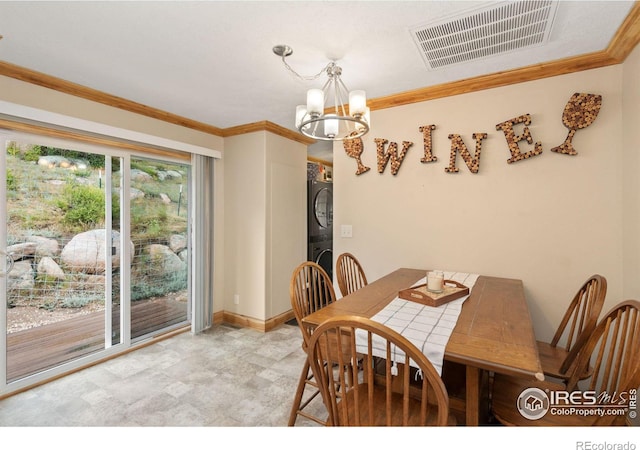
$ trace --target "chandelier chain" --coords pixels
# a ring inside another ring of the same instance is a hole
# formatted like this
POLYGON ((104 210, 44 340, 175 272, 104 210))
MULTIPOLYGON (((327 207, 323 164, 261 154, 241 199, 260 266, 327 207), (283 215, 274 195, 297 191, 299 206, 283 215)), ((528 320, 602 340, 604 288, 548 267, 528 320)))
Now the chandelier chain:
POLYGON ((311 76, 304 76, 297 73, 285 60, 286 56, 283 55, 281 58, 286 69, 296 77, 303 81, 312 81, 318 79, 322 74, 326 72, 329 67, 336 63, 332 62, 329 63, 320 70, 320 72, 315 75, 311 76))

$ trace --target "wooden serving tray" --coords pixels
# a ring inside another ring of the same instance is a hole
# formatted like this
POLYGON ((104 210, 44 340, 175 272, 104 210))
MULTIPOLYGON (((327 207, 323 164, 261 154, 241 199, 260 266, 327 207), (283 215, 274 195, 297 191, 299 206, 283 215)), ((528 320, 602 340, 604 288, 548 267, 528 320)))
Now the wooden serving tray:
POLYGON ((412 301, 423 304, 428 306, 437 307, 459 298, 463 297, 469 294, 469 288, 453 280, 444 280, 444 287, 441 293, 428 292, 426 284, 416 286, 399 291, 399 298, 412 301))

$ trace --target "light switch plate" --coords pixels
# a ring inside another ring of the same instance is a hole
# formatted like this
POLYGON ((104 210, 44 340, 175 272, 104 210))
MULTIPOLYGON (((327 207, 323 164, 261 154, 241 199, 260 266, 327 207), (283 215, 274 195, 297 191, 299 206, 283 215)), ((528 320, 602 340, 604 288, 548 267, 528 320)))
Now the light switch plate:
POLYGON ((341 225, 341 237, 344 238, 351 238, 352 236, 352 225, 341 225))

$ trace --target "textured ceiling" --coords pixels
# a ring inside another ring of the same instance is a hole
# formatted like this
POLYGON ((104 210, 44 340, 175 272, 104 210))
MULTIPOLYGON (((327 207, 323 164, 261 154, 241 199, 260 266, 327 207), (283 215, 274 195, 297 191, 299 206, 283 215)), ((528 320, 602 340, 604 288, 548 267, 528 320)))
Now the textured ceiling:
POLYGON ((287 128, 293 128, 295 106, 304 101, 306 90, 324 81, 306 82, 292 76, 272 50, 274 45, 287 44, 294 49, 287 61, 301 75, 315 75, 331 60, 336 60, 343 69, 343 80, 349 89, 364 89, 370 99, 443 83, 604 50, 633 6, 633 1, 560 1, 547 44, 470 61, 429 71, 409 30, 457 17, 498 2, 460 1, 220 1, 62 2, 0 1, 0 60, 50 75, 191 119, 222 128, 267 120, 287 128))

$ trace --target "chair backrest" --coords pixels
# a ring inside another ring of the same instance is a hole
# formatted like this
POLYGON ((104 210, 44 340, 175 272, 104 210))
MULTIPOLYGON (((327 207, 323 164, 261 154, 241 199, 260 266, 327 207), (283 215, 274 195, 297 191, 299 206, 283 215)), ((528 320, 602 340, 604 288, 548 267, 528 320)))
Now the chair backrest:
POLYGON ((575 360, 581 348, 578 344, 581 335, 588 336, 595 327, 602 309, 606 295, 607 289, 607 284, 606 280, 603 276, 595 274, 586 281, 584 283, 576 293, 565 313, 550 344, 554 347, 558 346, 562 338, 566 339, 564 347, 568 354, 560 369, 563 373, 567 372, 575 360))
POLYGON ((302 332, 303 340, 303 347, 307 349, 312 330, 312 328, 304 326, 303 319, 314 312, 334 302, 336 297, 332 282, 325 270, 317 263, 310 261, 305 261, 296 268, 293 273, 290 282, 290 298, 295 317, 302 332))
MULTIPOLYGON (((572 370, 572 374, 567 383, 567 390, 594 391, 598 394, 607 394, 617 401, 614 396, 627 395, 632 388, 637 390, 640 386, 640 302, 635 300, 628 300, 618 304, 605 315, 587 339, 576 361, 576 366, 572 370), (588 382, 587 386, 585 381, 579 386, 580 375, 590 364, 593 368, 593 373, 588 382)), ((596 425, 606 425, 620 420, 620 416, 606 414, 595 421, 596 425)))
POLYGON ((325 321, 313 333, 308 351, 309 359, 329 413, 329 424, 336 426, 396 426, 447 425, 449 416, 449 402, 446 388, 441 378, 425 355, 402 335, 384 325, 366 318, 354 316, 339 316, 325 321), (411 375, 410 365, 418 370, 415 380, 411 375), (399 375, 394 375, 399 367, 399 375))
POLYGON ((368 284, 366 276, 361 265, 355 256, 349 253, 342 253, 338 258, 336 262, 337 282, 342 296, 346 296, 368 284))

